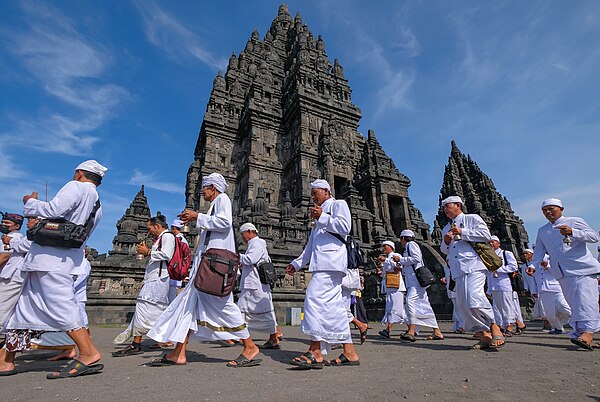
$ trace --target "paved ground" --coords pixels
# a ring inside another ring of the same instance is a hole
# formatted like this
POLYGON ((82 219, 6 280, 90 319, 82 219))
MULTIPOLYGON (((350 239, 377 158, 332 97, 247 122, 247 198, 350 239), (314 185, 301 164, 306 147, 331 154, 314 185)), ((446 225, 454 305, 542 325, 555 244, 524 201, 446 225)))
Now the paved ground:
MULTIPOLYGON (((190 346, 187 366, 157 368, 143 367, 144 363, 161 354, 156 351, 126 358, 111 358, 109 353, 115 349, 111 341, 121 328, 92 327, 92 334, 104 357, 105 370, 102 374, 71 379, 49 381, 45 379, 46 372, 55 371, 59 364, 44 361, 51 354, 40 351, 18 356, 18 367, 25 372, 12 377, 0 378, 0 401, 54 400, 61 401, 105 401, 278 400, 481 400, 545 400, 600 401, 600 351, 589 352, 578 349, 564 336, 542 334, 537 323, 529 323, 530 329, 523 336, 511 338, 501 351, 477 351, 468 349, 474 342, 466 335, 446 334, 446 340, 405 343, 399 340, 399 330, 394 331, 390 340, 380 339, 376 332, 382 328, 376 323, 365 344, 357 346, 362 362, 359 367, 328 367, 315 371, 294 371, 286 362, 307 349, 307 341, 297 327, 282 327, 285 337, 282 351, 264 351, 260 367, 233 369, 225 366, 226 362, 240 353, 241 347, 225 348, 215 344, 194 342, 190 346)), ((442 324, 442 330, 448 330, 449 324, 442 324)), ((257 342, 264 343, 264 337, 257 337, 257 342)))

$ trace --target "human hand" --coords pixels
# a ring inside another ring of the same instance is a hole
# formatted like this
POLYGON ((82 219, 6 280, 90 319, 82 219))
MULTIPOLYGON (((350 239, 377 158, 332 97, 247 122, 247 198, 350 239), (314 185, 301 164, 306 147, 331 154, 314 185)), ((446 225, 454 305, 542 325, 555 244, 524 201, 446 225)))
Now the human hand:
POLYGON ((23 204, 26 204, 29 199, 38 199, 38 192, 34 191, 29 195, 25 195, 23 198, 23 204))
POLYGON ((395 262, 399 262, 400 261, 400 257, 399 255, 395 255, 392 257, 395 262))
POLYGON ((573 232, 571 227, 570 227, 566 225, 562 225, 555 228, 561 231, 560 232, 560 233, 565 236, 573 235, 572 234, 573 232))
POLYGON ((527 275, 532 276, 534 276, 535 272, 535 268, 531 267, 527 267, 525 271, 527 275))
POLYGON ((4 234, 3 234, 1 239, 3 244, 4 244, 8 245, 10 242, 12 238, 13 237, 8 236, 4 234))
POLYGON ((450 227, 450 232, 452 235, 456 235, 456 234, 460 235, 462 232, 462 228, 459 227, 454 225, 450 227))
POLYGON ((321 206, 315 205, 316 206, 310 207, 310 209, 311 217, 316 220, 318 220, 320 217, 322 213, 322 209, 321 206))
POLYGON ((444 285, 448 284, 447 283, 447 281, 445 277, 444 277, 440 279, 440 282, 444 285))
POLYGON ((186 209, 183 212, 177 216, 185 223, 196 220, 198 215, 198 212, 192 210, 186 209))
POLYGON ((137 248, 137 252, 142 255, 146 256, 150 255, 150 251, 146 245, 145 243, 140 243, 137 248))
POLYGON ((443 239, 446 245, 449 245, 452 240, 453 240, 453 234, 450 232, 448 232, 444 237, 443 239))
POLYGON ((287 275, 294 275, 296 271, 295 267, 291 264, 290 264, 286 267, 285 271, 287 275))

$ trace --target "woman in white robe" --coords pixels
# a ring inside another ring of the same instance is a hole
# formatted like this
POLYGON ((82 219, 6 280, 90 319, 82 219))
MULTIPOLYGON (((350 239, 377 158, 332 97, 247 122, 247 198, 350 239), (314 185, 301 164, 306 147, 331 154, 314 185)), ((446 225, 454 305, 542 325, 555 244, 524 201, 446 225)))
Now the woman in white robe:
POLYGON ((175 236, 169 232, 165 217, 161 215, 152 218, 147 222, 147 226, 149 234, 157 237, 150 251, 143 243, 138 246, 138 253, 149 256, 149 260, 145 270, 144 283, 137 298, 135 312, 127 329, 116 337, 113 342, 117 344, 123 343, 132 336, 134 337, 132 344, 121 350, 111 353, 115 357, 121 357, 139 354, 143 353, 141 342, 143 335, 146 335, 169 304, 169 276, 167 267, 175 252, 175 236))
POLYGON ((385 312, 381 322, 386 328, 378 333, 383 337, 389 338, 393 325, 405 322, 404 293, 406 289, 402 275, 400 274, 401 268, 399 264, 394 259, 395 256, 400 258, 399 254, 394 253, 395 244, 391 241, 384 241, 382 245, 383 255, 380 256, 380 261, 383 263, 381 271, 379 272, 382 277, 381 292, 386 295, 386 303, 385 312), (399 283, 398 287, 389 287, 387 281, 388 275, 399 275, 399 283))
POLYGON ((434 312, 428 299, 427 288, 420 285, 416 276, 415 270, 424 266, 421 249, 414 240, 415 234, 410 230, 403 230, 400 235, 400 240, 405 249, 402 257, 395 256, 393 260, 399 262, 402 268, 407 289, 405 310, 407 321, 409 328, 400 338, 413 342, 416 340, 415 335, 418 325, 432 328, 434 334, 426 338, 428 340, 443 340, 444 336, 440 330, 434 312))
MULTIPOLYGON (((148 336, 159 342, 176 341, 177 345, 173 351, 150 363, 153 367, 187 363, 186 354, 186 345, 190 335, 203 340, 242 340, 244 348, 239 357, 227 363, 229 367, 250 367, 259 364, 260 360, 254 358, 259 354, 259 350, 252 340, 240 309, 234 302, 233 293, 221 297, 201 292, 196 289, 191 280, 155 323, 148 336)), ((231 199, 224 193, 227 187, 224 177, 216 172, 202 178, 202 189, 204 200, 211 203, 206 214, 186 209, 179 217, 185 222, 196 220, 197 227, 201 229, 198 246, 189 277, 194 278, 204 251, 211 248, 225 249, 236 252, 233 226, 231 199)))

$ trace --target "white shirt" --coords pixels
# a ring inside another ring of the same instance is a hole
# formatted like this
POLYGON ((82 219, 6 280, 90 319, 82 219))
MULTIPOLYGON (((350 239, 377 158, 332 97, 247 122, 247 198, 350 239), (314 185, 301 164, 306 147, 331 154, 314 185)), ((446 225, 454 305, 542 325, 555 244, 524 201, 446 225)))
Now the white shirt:
POLYGON ((221 249, 226 249, 236 253, 235 238, 233 228, 232 210, 231 201, 225 193, 221 193, 212 201, 206 214, 199 213, 197 219, 197 227, 201 229, 197 256, 202 255, 206 249, 214 248, 221 249), (207 231, 210 231, 210 234, 208 246, 204 246, 207 231))
POLYGON ((149 282, 168 277, 168 262, 172 259, 175 249, 175 236, 167 230, 164 230, 153 244, 148 264, 145 270, 144 282, 149 282), (159 242, 160 244, 160 250, 159 247, 159 242))
POLYGON ((23 283, 23 277, 21 274, 21 270, 25 256, 29 249, 31 243, 20 231, 13 231, 6 235, 11 237, 10 246, 11 250, 9 252, 10 256, 5 265, 0 269, 0 279, 11 280, 17 283, 23 283), (21 243, 26 243, 24 248, 21 243))
POLYGON ((530 266, 530 262, 526 262, 521 265, 521 272, 523 279, 524 285, 524 289, 529 291, 532 294, 536 294, 538 293, 536 280, 534 276, 531 276, 526 273, 526 269, 530 266))
POLYGON ((556 279, 560 279, 567 276, 579 276, 594 275, 600 273, 600 263, 593 256, 587 247, 587 243, 595 243, 599 241, 600 237, 582 218, 574 217, 566 217, 562 216, 553 223, 549 222, 543 226, 538 230, 532 263, 537 268, 547 253, 552 261, 551 268, 553 274, 556 279), (566 225, 572 228, 571 243, 569 246, 563 242, 564 237, 556 227, 562 226, 566 225))
POLYGON ((536 267, 536 270, 534 275, 538 284, 538 293, 544 292, 548 292, 561 293, 562 291, 561 287, 559 283, 555 278, 552 272, 550 260, 546 267, 540 266, 536 267))
MULTIPOLYGON (((89 217, 99 197, 95 185, 89 182, 70 181, 63 187, 50 202, 46 202, 34 199, 29 199, 24 206, 24 216, 37 216, 45 218, 63 218, 76 224, 84 225, 89 217)), ((22 271, 58 271, 70 273, 76 268, 80 267, 83 261, 85 244, 80 248, 59 248, 44 246, 33 243, 23 265, 22 271)), ((100 207, 96 214, 91 233, 95 228, 102 217, 102 208, 100 207)))
POLYGON ((309 271, 313 272, 318 271, 334 271, 347 273, 347 252, 345 244, 330 233, 337 233, 345 240, 351 229, 351 216, 347 203, 343 200, 336 200, 333 198, 328 198, 321 206, 322 210, 322 214, 316 222, 315 228, 311 231, 308 242, 300 256, 291 263, 297 271, 307 264, 309 264, 309 271))
POLYGON ((498 277, 494 277, 493 272, 489 271, 487 275, 488 285, 488 291, 495 291, 512 292, 513 290, 511 285, 510 274, 517 271, 518 267, 516 259, 512 252, 499 248, 495 250, 497 255, 501 257, 503 264, 496 272, 498 277))
MULTIPOLYGON (((381 290, 382 294, 387 292, 386 279, 386 273, 391 272, 395 272, 395 269, 400 267, 399 263, 396 263, 393 259, 394 256, 399 256, 401 255, 392 251, 386 258, 383 263, 381 275, 382 277, 381 290)), ((399 274, 400 279, 399 280, 399 284, 398 291, 403 291, 404 293, 407 289, 401 274, 399 274)), ((389 288, 395 290, 395 288, 389 288)))
MULTIPOLYGON (((491 235, 486 224, 480 216, 473 214, 464 214, 462 213, 454 218, 455 225, 462 229, 462 239, 457 241, 452 240, 448 246, 443 240, 440 246, 440 250, 444 253, 448 255, 448 264, 451 270, 452 278, 456 279, 465 274, 476 271, 487 271, 487 269, 478 255, 468 242, 489 242, 491 239, 491 235)), ((444 235, 450 231, 451 224, 449 222, 443 229, 444 235)))
POLYGON ((402 272, 404 275, 404 279, 406 283, 406 287, 421 287, 415 274, 415 270, 423 266, 422 253, 420 248, 416 242, 411 241, 406 244, 405 250, 399 262, 402 266, 402 272))
POLYGON ((241 271, 240 288, 241 290, 248 289, 258 289, 262 288, 262 284, 260 280, 256 266, 259 262, 266 261, 270 261, 265 240, 262 239, 257 236, 249 240, 246 253, 240 255, 241 271))

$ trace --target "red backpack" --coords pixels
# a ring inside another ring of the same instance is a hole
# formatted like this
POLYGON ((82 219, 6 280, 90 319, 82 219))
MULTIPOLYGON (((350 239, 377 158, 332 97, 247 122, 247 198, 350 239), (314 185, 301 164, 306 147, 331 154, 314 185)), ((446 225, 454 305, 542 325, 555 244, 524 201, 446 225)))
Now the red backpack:
MULTIPOLYGON (((191 252, 188 244, 182 241, 180 237, 173 235, 175 238, 175 244, 173 256, 169 262, 167 268, 170 278, 179 281, 184 280, 189 274, 191 266, 191 252)), ((159 239, 158 249, 161 250, 162 239, 162 235, 159 239)), ((159 273, 159 278, 162 273, 163 262, 161 261, 159 273)))

